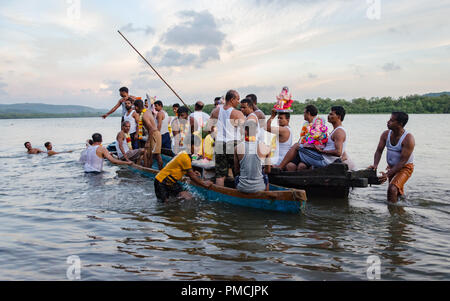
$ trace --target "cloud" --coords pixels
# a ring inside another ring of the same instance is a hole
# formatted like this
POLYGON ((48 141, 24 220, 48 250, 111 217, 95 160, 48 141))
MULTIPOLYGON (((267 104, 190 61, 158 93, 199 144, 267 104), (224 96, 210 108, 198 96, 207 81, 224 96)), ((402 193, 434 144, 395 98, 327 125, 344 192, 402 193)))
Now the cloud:
POLYGON ((180 24, 176 25, 171 28, 163 35, 162 40, 166 45, 185 46, 189 45, 206 46, 214 46, 221 47, 225 39, 225 34, 219 30, 215 18, 210 12, 206 10, 199 12, 191 11, 182 11, 178 14, 182 19, 187 20, 180 24))
POLYGON ((146 53, 146 56, 157 62, 157 65, 163 67, 170 67, 193 66, 197 68, 202 68, 206 62, 220 60, 220 49, 225 47, 225 51, 230 52, 234 49, 233 45, 225 40, 226 35, 219 30, 216 20, 212 14, 206 10, 199 12, 189 10, 185 10, 176 14, 183 20, 178 24, 174 25, 164 32, 160 39, 161 43, 146 53))
POLYGON ((134 33, 135 32, 144 32, 145 35, 155 34, 155 30, 152 27, 148 26, 144 28, 145 27, 134 27, 133 23, 129 23, 123 26, 122 26, 120 30, 124 32, 134 33))
POLYGON ((9 85, 8 84, 4 82, 2 77, 0 77, 0 94, 3 94, 4 97, 4 95, 8 95, 8 93, 3 89, 5 88, 9 85))
POLYGON ((106 92, 111 93, 115 92, 118 94, 119 94, 119 90, 122 85, 120 81, 118 80, 104 80, 99 86, 99 90, 102 92, 106 92))
MULTIPOLYGON (((163 84, 159 78, 157 79, 153 79, 157 76, 149 73, 148 72, 146 76, 140 76, 132 79, 130 86, 131 88, 132 86, 134 90, 142 90, 147 91, 156 89, 161 87, 163 84)), ((146 74, 143 72, 139 74, 146 74)))
POLYGON ((182 53, 174 49, 168 49, 164 54, 161 59, 158 65, 164 67, 184 66, 194 64, 197 59, 197 55, 190 53, 182 53))
POLYGON ((401 69, 401 67, 392 62, 388 63, 386 63, 386 64, 382 66, 382 69, 387 72, 399 70, 401 69))

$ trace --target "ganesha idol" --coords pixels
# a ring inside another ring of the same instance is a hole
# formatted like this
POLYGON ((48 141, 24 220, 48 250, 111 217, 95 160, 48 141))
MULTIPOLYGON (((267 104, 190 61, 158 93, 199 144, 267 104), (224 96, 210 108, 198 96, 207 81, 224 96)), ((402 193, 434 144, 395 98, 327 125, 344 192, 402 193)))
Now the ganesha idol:
POLYGON ((274 107, 276 110, 281 111, 285 111, 292 112, 292 110, 290 108, 293 102, 292 98, 292 94, 289 93, 289 88, 284 86, 281 92, 277 97, 277 102, 274 107))

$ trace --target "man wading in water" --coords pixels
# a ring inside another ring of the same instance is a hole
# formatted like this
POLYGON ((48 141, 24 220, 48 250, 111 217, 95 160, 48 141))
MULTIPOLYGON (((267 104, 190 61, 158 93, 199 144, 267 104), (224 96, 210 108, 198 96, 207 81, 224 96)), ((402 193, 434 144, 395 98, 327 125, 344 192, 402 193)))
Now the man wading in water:
POLYGON ((400 195, 404 195, 404 185, 411 176, 414 170, 414 154, 415 140, 412 134, 405 130, 404 128, 408 121, 408 114, 401 112, 393 112, 387 123, 388 130, 387 130, 381 135, 378 147, 374 155, 374 164, 368 167, 372 169, 377 170, 381 157, 385 147, 387 148, 387 156, 386 156, 388 165, 386 174, 382 172, 382 175, 379 179, 382 184, 387 180, 389 180, 389 184, 387 194, 387 201, 390 203, 396 203, 400 195))

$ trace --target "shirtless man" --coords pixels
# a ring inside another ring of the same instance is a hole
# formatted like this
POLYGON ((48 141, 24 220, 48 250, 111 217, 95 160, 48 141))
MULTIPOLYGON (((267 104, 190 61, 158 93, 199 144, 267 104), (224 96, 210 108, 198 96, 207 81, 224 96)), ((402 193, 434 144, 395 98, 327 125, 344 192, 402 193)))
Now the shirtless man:
POLYGON ((25 142, 24 145, 27 150, 27 153, 30 154, 36 154, 43 153, 43 151, 39 149, 35 148, 32 148, 31 143, 29 142, 25 142))
POLYGON ((241 141, 241 128, 245 121, 244 113, 236 109, 239 103, 240 97, 237 91, 233 90, 229 90, 225 97, 225 104, 213 110, 207 124, 207 130, 211 131, 212 126, 216 126, 217 130, 217 135, 215 145, 216 180, 216 185, 223 187, 229 170, 234 168, 234 149, 237 143, 241 141))
POLYGON ((47 152, 48 156, 52 156, 58 154, 65 153, 69 153, 74 152, 70 150, 70 151, 57 152, 52 149, 52 147, 53 147, 51 142, 46 142, 44 145, 47 150, 47 152))
MULTIPOLYGON (((153 161, 153 157, 157 160, 160 171, 163 167, 163 163, 161 155, 161 134, 158 130, 155 120, 151 111, 146 109, 142 116, 142 124, 146 129, 148 133, 148 139, 145 145, 145 150, 146 154, 144 157, 144 166, 151 168, 153 161)), ((141 114, 144 110, 144 104, 142 100, 136 100, 134 104, 135 106, 136 113, 141 114)))
POLYGON ((377 170, 383 152, 385 147, 387 148, 387 155, 386 157, 388 165, 386 174, 382 172, 382 176, 380 178, 380 182, 383 183, 387 180, 389 180, 389 184, 387 194, 387 201, 390 203, 396 203, 399 196, 404 194, 404 185, 411 176, 414 170, 414 154, 415 140, 413 135, 406 130, 404 128, 408 121, 408 114, 401 112, 393 112, 387 124, 388 130, 384 131, 381 135, 377 149, 374 155, 374 164, 368 167, 372 169, 377 170))
POLYGON ((130 98, 134 101, 136 100, 136 97, 128 94, 129 91, 127 87, 123 87, 119 89, 119 90, 121 98, 113 108, 107 113, 101 116, 104 120, 106 118, 113 113, 121 106, 122 106, 122 118, 121 122, 125 121, 124 120, 124 115, 125 115, 127 111, 125 105, 126 100, 130 98))
POLYGON ((84 164, 84 169, 86 173, 99 173, 103 171, 103 162, 106 157, 111 163, 121 165, 130 165, 133 163, 130 161, 123 161, 113 158, 106 148, 101 145, 102 141, 102 135, 98 133, 92 134, 92 144, 87 144, 87 149, 83 151, 80 158, 80 162, 84 164))

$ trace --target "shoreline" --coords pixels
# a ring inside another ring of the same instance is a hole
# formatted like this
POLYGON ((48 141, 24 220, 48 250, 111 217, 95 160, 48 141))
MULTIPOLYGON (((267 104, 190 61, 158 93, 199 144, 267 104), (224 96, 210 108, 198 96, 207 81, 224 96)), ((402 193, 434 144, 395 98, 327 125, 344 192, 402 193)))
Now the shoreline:
MULTIPOLYGON (((72 119, 73 118, 101 118, 101 115, 88 115, 90 116, 76 115, 71 116, 63 115, 44 115, 40 116, 0 116, 0 120, 4 120, 25 119, 52 119, 56 118, 61 119, 68 118, 72 119)), ((376 113, 347 113, 346 116, 353 115, 377 115, 390 114, 393 112, 378 112, 376 113)), ((414 113, 407 113, 410 115, 446 115, 450 114, 450 113, 416 113, 412 112, 414 113)), ((115 117, 121 117, 121 115, 110 115, 112 116, 108 116, 108 118, 115 117)), ((291 113, 291 116, 301 115, 303 114, 295 114, 291 113)), ((169 114, 170 118, 171 117, 175 116, 169 114)), ((318 114, 321 115, 328 115, 326 114, 318 114)), ((265 116, 269 116, 271 115, 267 115, 265 116)))

